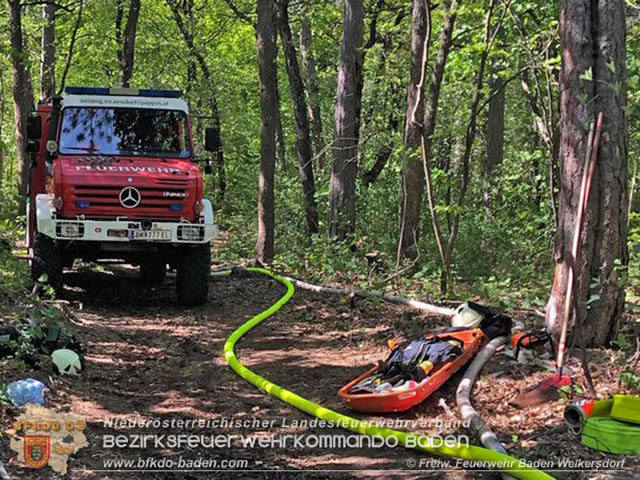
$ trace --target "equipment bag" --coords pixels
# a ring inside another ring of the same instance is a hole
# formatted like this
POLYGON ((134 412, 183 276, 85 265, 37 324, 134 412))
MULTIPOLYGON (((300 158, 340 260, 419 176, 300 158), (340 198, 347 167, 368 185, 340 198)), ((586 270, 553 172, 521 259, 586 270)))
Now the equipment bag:
POLYGON ((402 380, 413 380, 420 382, 436 367, 453 359, 463 353, 462 342, 452 337, 433 337, 428 339, 420 338, 398 346, 394 349, 385 361, 378 364, 382 382, 387 382, 394 384, 402 380))

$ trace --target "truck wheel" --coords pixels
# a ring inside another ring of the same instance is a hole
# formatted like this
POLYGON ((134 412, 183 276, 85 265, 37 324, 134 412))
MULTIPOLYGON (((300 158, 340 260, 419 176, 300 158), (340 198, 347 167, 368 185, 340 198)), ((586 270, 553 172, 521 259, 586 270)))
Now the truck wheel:
POLYGON ((57 296, 60 291, 62 286, 63 264, 62 252, 53 239, 41 234, 36 234, 34 241, 34 255, 31 264, 31 272, 33 280, 37 283, 44 274, 48 277, 46 283, 52 287, 57 296))
POLYGON ((177 290, 178 300, 180 304, 188 306, 194 306, 206 303, 209 285, 210 265, 211 258, 210 243, 206 244, 185 248, 182 254, 180 263, 177 266, 177 290))
POLYGON ((164 283, 166 275, 166 262, 155 259, 140 263, 140 275, 143 282, 154 285, 160 285, 164 283))

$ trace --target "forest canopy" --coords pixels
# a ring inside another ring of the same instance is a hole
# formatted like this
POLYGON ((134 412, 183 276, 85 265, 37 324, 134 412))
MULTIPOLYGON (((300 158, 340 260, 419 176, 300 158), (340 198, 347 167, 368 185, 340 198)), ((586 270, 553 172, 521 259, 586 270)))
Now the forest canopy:
MULTIPOLYGON (((14 112, 19 99, 25 106, 62 92, 66 85, 181 89, 190 106, 196 143, 203 144, 205 126, 216 126, 221 148, 212 155, 213 173, 206 178, 206 188, 224 232, 224 247, 214 249, 214 259, 221 262, 255 257, 259 228, 256 218, 259 176, 265 136, 274 140, 274 249, 265 256, 284 269, 329 280, 346 279, 364 286, 452 296, 476 295, 495 303, 544 310, 554 275, 554 237, 561 213, 561 24, 557 2, 496 0, 486 1, 296 0, 254 1, 238 0, 63 0, 56 2, 2 0, 0 14, 11 21, 0 26, 0 230, 17 239, 25 226, 22 211, 26 175, 14 112), (265 108, 273 108, 273 132, 262 129, 265 108), (261 98, 261 80, 274 76, 273 88, 261 98)), ((625 113, 628 130, 626 197, 628 265, 623 280, 627 286, 639 277, 640 225, 635 198, 638 150, 640 39, 640 7, 620 2, 626 24, 626 73, 621 83, 611 82, 610 91, 626 97, 625 113)), ((580 73, 580 82, 595 82, 592 68, 580 73)))

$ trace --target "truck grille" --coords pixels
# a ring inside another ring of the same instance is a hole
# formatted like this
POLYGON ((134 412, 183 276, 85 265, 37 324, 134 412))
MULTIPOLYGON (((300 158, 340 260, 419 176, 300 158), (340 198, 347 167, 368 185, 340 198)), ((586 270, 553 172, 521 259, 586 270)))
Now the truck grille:
POLYGON ((185 214, 187 195, 186 187, 189 181, 177 180, 174 185, 172 181, 167 180, 158 183, 166 183, 166 186, 153 187, 135 186, 140 194, 140 202, 135 208, 126 208, 121 204, 119 196, 125 186, 83 185, 73 185, 73 207, 78 207, 78 212, 89 217, 124 216, 133 218, 140 217, 179 217, 185 214))

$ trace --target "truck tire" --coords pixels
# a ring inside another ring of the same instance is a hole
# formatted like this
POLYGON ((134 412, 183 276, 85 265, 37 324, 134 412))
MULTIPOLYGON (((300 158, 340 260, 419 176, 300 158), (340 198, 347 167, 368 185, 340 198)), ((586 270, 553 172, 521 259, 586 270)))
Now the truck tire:
POLYGON ((152 285, 160 285, 164 283, 166 275, 166 262, 156 259, 152 259, 140 263, 140 275, 143 282, 152 285))
POLYGON ((62 287, 63 263, 62 252, 53 239, 44 235, 37 233, 34 239, 34 255, 31 264, 31 272, 34 282, 38 282, 43 275, 46 275, 47 279, 46 283, 52 287, 56 295, 60 293, 62 287))
POLYGON ((182 253, 180 261, 177 267, 177 294, 179 303, 186 306, 195 306, 204 304, 207 298, 209 286, 210 264, 211 258, 210 243, 185 248, 182 253))

